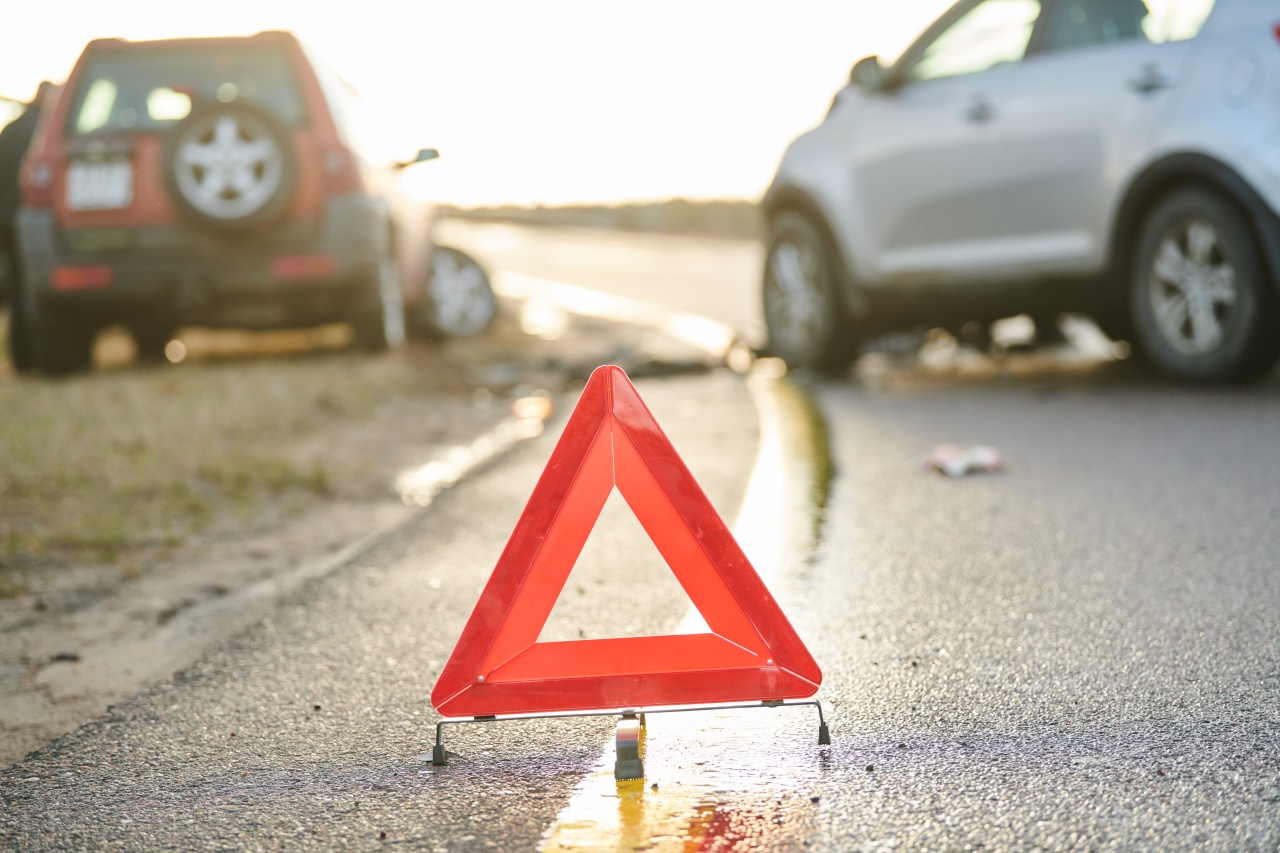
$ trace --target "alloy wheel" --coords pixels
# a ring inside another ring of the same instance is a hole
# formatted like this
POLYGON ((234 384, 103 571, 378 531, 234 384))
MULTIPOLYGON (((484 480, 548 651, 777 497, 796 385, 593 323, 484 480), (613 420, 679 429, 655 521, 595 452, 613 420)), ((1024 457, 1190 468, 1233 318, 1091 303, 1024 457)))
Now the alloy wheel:
POLYGON ((816 277, 822 274, 814 248, 803 241, 788 240, 777 243, 773 248, 768 261, 768 280, 765 290, 765 295, 770 335, 775 347, 784 352, 804 351, 822 332, 824 301, 816 277))
POLYGON ((1219 231, 1207 219, 1195 218, 1170 229, 1159 243, 1152 263, 1148 294, 1157 326, 1169 345, 1184 355, 1195 356, 1212 352, 1222 344, 1238 299, 1236 268, 1225 248, 1225 241, 1219 231))
POLYGON ((465 254, 439 246, 433 254, 429 291, 430 325, 451 336, 462 337, 477 334, 489 326, 496 314, 496 306, 490 283, 483 269, 465 254))
POLYGON ((250 216, 267 206, 281 186, 284 171, 283 156, 270 127, 254 115, 243 112, 222 112, 210 114, 188 128, 179 141, 174 165, 176 186, 185 200, 200 213, 219 220, 235 220, 250 216))

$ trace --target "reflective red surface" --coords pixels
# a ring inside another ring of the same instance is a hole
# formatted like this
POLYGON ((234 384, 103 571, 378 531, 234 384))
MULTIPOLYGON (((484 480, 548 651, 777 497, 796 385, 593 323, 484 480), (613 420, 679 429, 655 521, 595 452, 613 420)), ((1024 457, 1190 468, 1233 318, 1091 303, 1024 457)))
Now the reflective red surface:
POLYGON ((620 367, 605 366, 592 375, 430 698, 444 716, 471 716, 797 698, 813 696, 821 682, 821 671, 620 367), (709 626, 710 633, 537 643, 537 639, 611 491, 616 486, 709 626))

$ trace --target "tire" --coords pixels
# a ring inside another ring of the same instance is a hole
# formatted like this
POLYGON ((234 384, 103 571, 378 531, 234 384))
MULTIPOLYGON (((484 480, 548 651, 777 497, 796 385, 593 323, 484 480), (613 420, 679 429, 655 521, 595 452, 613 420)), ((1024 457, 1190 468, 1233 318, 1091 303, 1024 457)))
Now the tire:
POLYGON ((419 310, 421 323, 429 334, 433 332, 452 337, 467 337, 480 334, 491 326, 497 316, 497 303, 487 274, 477 262, 464 252, 450 247, 436 246, 433 250, 431 268, 425 296, 419 310))
POLYGON ((1253 231, 1247 219, 1233 206, 1219 196, 1202 189, 1186 189, 1170 195, 1156 206, 1143 225, 1131 281, 1131 302, 1137 342, 1153 365, 1175 378, 1198 381, 1224 381, 1256 377, 1266 371, 1280 354, 1280 309, 1253 231))
POLYGON ((25 286, 16 270, 11 280, 10 305, 10 315, 8 335, 8 341, 11 363, 16 373, 31 373, 37 370, 37 363, 34 342, 35 336, 31 314, 25 295, 25 286))
POLYGON ((378 352, 403 344, 405 337, 405 323, 403 301, 400 285, 398 264, 393 256, 389 255, 381 260, 375 273, 371 275, 351 313, 350 319, 354 332, 354 346, 364 352, 378 352))
POLYGON ((243 103, 215 103, 195 110, 173 128, 166 140, 162 167, 169 193, 184 217, 196 226, 217 231, 239 231, 266 226, 280 218, 293 195, 297 170, 291 139, 285 128, 265 111, 243 103))
POLYGON ((86 371, 92 366, 92 353, 96 330, 69 315, 42 305, 36 304, 32 321, 34 366, 41 372, 49 376, 62 376, 86 371))
POLYGON ((821 230, 807 216, 786 210, 774 219, 769 233, 762 288, 764 315, 769 340, 768 351, 794 368, 804 367, 823 372, 837 372, 847 369, 857 355, 859 342, 854 332, 840 291, 842 275, 834 250, 821 230))
POLYGON ((166 361, 166 347, 173 338, 176 330, 172 324, 166 323, 142 323, 132 326, 130 330, 134 339, 138 362, 143 363, 157 364, 166 361))

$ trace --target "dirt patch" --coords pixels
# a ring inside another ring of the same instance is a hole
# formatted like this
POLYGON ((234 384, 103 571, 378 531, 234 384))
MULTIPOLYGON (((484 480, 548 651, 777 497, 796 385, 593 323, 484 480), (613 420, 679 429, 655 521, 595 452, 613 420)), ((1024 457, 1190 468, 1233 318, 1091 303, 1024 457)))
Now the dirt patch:
POLYGON ((578 317, 554 341, 523 332, 519 303, 505 301, 496 328, 474 339, 414 345, 377 357, 340 350, 344 339, 325 329, 313 336, 228 338, 183 332, 183 364, 151 367, 133 365, 127 340, 100 340, 96 372, 64 381, 0 380, 0 448, 0 643, 0 767, 196 659, 205 650, 263 617, 283 592, 346 562, 372 539, 420 511, 395 490, 398 478, 511 421, 513 404, 540 396, 558 404, 600 363, 619 363, 637 375, 709 366, 707 358, 640 328, 578 317))

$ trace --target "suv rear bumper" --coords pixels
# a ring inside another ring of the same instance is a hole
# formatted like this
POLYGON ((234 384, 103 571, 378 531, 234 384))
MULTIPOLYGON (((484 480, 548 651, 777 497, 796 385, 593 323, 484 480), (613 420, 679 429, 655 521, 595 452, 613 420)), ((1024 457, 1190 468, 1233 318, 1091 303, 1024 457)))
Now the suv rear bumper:
POLYGON ((304 326, 344 319, 355 301, 360 300, 375 283, 378 263, 388 250, 386 216, 370 199, 359 194, 328 199, 323 219, 313 228, 299 227, 302 223, 285 223, 261 237, 220 238, 180 225, 143 231, 111 229, 89 232, 66 231, 58 227, 52 210, 21 209, 17 223, 26 272, 25 297, 57 310, 72 313, 95 325, 149 318, 177 325, 253 328, 280 328, 304 326))

